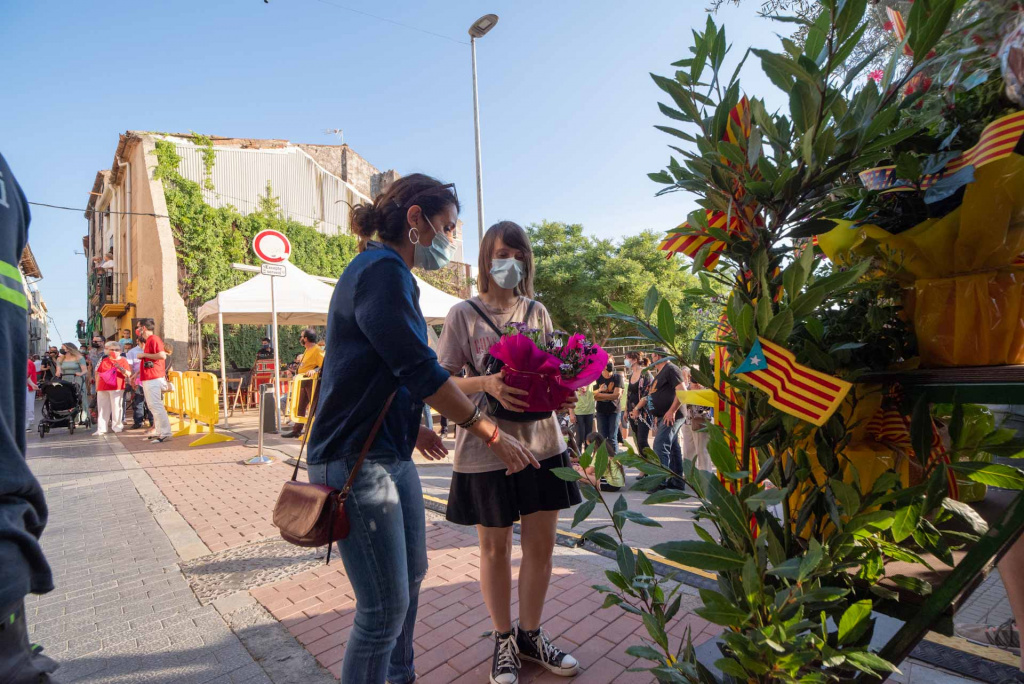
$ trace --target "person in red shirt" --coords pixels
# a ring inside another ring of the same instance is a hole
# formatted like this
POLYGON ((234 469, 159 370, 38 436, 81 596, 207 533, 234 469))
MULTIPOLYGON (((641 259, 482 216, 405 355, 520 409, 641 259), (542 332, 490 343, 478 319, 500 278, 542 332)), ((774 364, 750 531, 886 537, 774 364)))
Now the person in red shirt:
POLYGON ((116 342, 110 341, 105 344, 106 356, 98 363, 94 374, 96 387, 98 415, 96 435, 101 435, 109 432, 118 433, 123 430, 123 396, 127 378, 131 375, 131 364, 121 356, 120 345, 116 342))
POLYGON ((27 382, 26 409, 25 413, 26 417, 26 432, 32 431, 32 424, 34 420, 35 404, 35 394, 38 388, 38 376, 34 361, 29 357, 27 368, 27 382))
POLYGON ((145 341, 144 351, 137 356, 141 361, 140 379, 147 405, 153 416, 156 432, 151 441, 162 442, 169 440, 172 435, 170 423, 163 401, 163 392, 165 373, 165 360, 168 356, 162 340, 155 333, 155 322, 151 317, 139 320, 135 333, 145 341))

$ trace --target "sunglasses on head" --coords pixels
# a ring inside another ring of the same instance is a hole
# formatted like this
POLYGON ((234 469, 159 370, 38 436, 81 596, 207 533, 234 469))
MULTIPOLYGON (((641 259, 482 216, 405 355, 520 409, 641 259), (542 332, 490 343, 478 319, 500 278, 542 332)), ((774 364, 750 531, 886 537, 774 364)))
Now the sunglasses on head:
MULTIPOLYGON (((417 203, 414 201, 425 196, 430 196, 443 193, 449 191, 458 204, 458 196, 456 187, 454 183, 449 183, 443 185, 425 189, 413 195, 405 201, 404 206, 412 206, 417 203)), ((402 207, 403 204, 395 200, 397 206, 402 207)))

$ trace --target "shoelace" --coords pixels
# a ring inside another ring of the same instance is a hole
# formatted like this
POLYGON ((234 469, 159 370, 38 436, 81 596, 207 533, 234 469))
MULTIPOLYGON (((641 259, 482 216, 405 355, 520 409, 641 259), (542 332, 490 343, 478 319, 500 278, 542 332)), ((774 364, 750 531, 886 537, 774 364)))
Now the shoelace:
POLYGON ((1015 621, 1013 617, 998 626, 992 629, 990 638, 995 645, 1007 647, 1015 647, 1019 640, 1014 639, 1015 634, 1014 625, 1015 621))
POLYGON ((497 659, 497 667, 499 670, 509 668, 513 668, 517 669, 522 667, 518 657, 519 648, 513 633, 513 635, 503 639, 499 638, 499 647, 497 659))
POLYGON ((540 642, 543 655, 545 662, 552 663, 560 663, 563 655, 561 651, 550 642, 546 633, 542 630, 540 630, 538 635, 540 642))

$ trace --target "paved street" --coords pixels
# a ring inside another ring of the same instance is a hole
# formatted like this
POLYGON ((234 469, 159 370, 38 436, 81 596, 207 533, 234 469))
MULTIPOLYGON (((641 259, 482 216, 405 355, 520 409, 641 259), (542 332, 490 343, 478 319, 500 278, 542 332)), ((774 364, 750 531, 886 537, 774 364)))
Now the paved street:
POLYGON ((92 438, 80 432, 71 438, 64 430, 53 431, 43 442, 31 434, 27 458, 45 488, 51 518, 43 537, 43 547, 54 571, 57 589, 49 595, 28 598, 27 607, 32 639, 43 644, 47 653, 62 662, 58 681, 126 683, 148 681, 221 684, 270 681, 213 607, 200 605, 178 566, 179 557, 140 492, 147 490, 146 474, 135 466, 133 459, 114 437, 92 438))
MULTIPOLYGON (((98 438, 79 431, 73 438, 58 429, 42 441, 30 434, 29 461, 46 489, 52 512, 43 543, 57 575, 57 591, 28 601, 31 633, 62 665, 59 682, 273 682, 277 684, 323 684, 337 679, 354 613, 354 597, 340 561, 323 565, 323 549, 300 549, 282 541, 268 520, 279 489, 292 470, 280 460, 269 466, 244 466, 253 453, 244 428, 236 441, 190 450, 184 438, 153 446, 136 433, 98 438)), ((431 565, 421 593, 416 636, 418 682, 485 682, 492 644, 484 635, 491 626, 479 592, 479 558, 474 530, 451 525, 428 510, 428 553, 431 565)), ((546 628, 578 656, 586 669, 572 682, 649 682, 649 677, 627 671, 635 662, 624 650, 646 636, 640 620, 617 609, 602 610, 592 584, 607 582, 602 573, 614 562, 584 550, 559 546, 555 550, 554 577, 547 605, 546 628)), ((685 586, 682 610, 668 631, 677 640, 688 629, 700 643, 719 631, 691 612, 700 605, 695 590, 685 586)), ((947 684, 971 681, 910 660, 893 682, 947 684)), ((420 469, 426 491, 446 496, 449 471, 444 465, 423 465, 420 469)), ((687 512, 672 507, 647 507, 677 536, 687 512)), ((527 664, 520 679, 523 683, 565 681, 527 664)))

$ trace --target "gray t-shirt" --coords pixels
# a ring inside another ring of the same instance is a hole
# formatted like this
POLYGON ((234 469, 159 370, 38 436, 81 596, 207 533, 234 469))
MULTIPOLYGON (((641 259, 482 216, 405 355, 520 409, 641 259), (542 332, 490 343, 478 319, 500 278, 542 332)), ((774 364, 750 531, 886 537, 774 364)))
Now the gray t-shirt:
MULTIPOLYGON (((464 368, 469 376, 475 375, 474 368, 483 370, 485 357, 492 345, 500 340, 491 328, 466 301, 453 306, 447 316, 438 345, 438 359, 441 366, 454 375, 464 368)), ((522 423, 500 419, 494 419, 504 433, 511 435, 531 451, 538 461, 563 453, 567 448, 553 413, 550 417, 542 420, 522 423)), ((454 461, 454 472, 479 473, 506 469, 504 463, 485 445, 484 441, 464 430, 458 430, 454 461)), ((472 301, 486 313, 493 323, 501 329, 512 322, 522 322, 530 301, 522 297, 510 308, 503 310, 492 309, 477 296, 472 301)), ((554 330, 548 311, 537 302, 526 325, 549 332, 554 330)), ((482 410, 486 410, 486 396, 482 392, 469 396, 482 410)))

